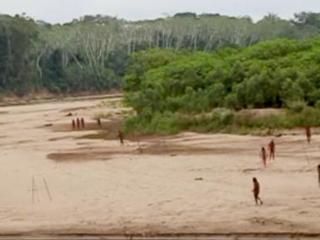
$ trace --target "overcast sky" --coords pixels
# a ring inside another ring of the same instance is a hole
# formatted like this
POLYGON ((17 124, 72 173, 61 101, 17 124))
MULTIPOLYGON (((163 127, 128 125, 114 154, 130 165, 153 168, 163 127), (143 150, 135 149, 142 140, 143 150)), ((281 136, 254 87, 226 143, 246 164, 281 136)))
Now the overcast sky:
POLYGON ((233 16, 241 16, 248 15, 256 20, 269 13, 274 13, 284 18, 291 18, 295 12, 308 11, 320 12, 320 0, 155 0, 63 0, 0 0, 0 13, 13 15, 25 12, 27 15, 39 20, 40 19, 52 23, 61 23, 70 21, 75 18, 88 14, 94 15, 99 14, 114 16, 130 20, 147 19, 151 19, 161 17, 168 15, 173 15, 177 12, 182 12, 189 11, 199 13, 218 13, 233 16))

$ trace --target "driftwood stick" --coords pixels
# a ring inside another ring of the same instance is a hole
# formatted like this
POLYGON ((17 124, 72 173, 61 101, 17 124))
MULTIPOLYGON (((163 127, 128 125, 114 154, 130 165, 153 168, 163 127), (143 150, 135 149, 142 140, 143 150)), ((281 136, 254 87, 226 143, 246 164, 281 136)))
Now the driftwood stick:
POLYGON ((34 176, 32 176, 32 190, 31 188, 32 192, 32 202, 34 205, 35 198, 34 198, 35 184, 34 176))
POLYGON ((45 186, 48 197, 51 202, 52 200, 52 198, 51 193, 49 187, 45 178, 43 177, 44 186, 45 186))

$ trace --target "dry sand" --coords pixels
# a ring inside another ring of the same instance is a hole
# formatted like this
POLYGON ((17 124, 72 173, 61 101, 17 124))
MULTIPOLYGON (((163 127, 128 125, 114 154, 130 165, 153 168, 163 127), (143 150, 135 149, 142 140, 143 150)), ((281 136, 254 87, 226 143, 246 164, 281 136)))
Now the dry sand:
POLYGON ((260 147, 267 144, 271 137, 265 137, 184 133, 175 136, 157 137, 126 141, 125 146, 121 146, 115 137, 118 124, 104 123, 104 127, 110 128, 110 135, 105 139, 86 139, 81 136, 96 133, 93 117, 99 111, 120 112, 112 103, 102 108, 100 99, 80 101, 48 103, 33 105, 0 107, 0 136, 1 160, 0 177, 0 233, 118 233, 244 233, 267 232, 282 233, 287 232, 320 233, 320 189, 318 185, 316 167, 320 162, 320 136, 315 135, 311 144, 307 144, 303 134, 283 136, 275 139, 277 150, 276 160, 269 163, 268 169, 263 169, 259 156, 260 147), (264 206, 255 206, 252 194, 252 177, 257 177, 261 184, 264 206), (75 117, 82 117, 91 122, 87 130, 71 131, 71 119, 75 117), (72 111, 73 117, 65 116, 72 111))

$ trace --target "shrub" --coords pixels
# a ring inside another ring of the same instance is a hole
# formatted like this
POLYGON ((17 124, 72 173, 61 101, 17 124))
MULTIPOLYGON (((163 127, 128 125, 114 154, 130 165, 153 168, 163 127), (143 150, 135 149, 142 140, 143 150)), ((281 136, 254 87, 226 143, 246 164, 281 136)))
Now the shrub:
POLYGON ((319 109, 320 111, 320 100, 318 100, 315 104, 316 109, 319 109))
POLYGON ((225 108, 218 108, 213 111, 213 119, 219 120, 218 121, 221 125, 225 126, 232 123, 234 118, 234 112, 232 110, 225 108))
POLYGON ((304 101, 291 101, 293 102, 288 102, 287 104, 287 108, 293 112, 298 113, 302 112, 305 109, 307 105, 304 101))

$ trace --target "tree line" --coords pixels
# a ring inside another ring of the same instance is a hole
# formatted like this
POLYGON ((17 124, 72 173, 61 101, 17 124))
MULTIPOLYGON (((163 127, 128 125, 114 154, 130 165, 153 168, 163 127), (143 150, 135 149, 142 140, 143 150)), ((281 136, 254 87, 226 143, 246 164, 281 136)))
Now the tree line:
POLYGON ((288 21, 271 14, 255 23, 248 17, 230 17, 217 14, 209 14, 179 13, 174 16, 152 20, 133 22, 102 15, 86 16, 68 23, 53 25, 42 21, 38 21, 23 15, 10 16, 0 15, 0 94, 12 93, 21 95, 46 91, 53 93, 74 93, 84 91, 98 92, 122 87, 123 77, 127 72, 128 66, 134 58, 130 57, 133 53, 155 48, 165 49, 172 52, 188 51, 193 52, 201 51, 209 53, 215 50, 226 47, 236 49, 254 45, 262 41, 280 38, 296 39, 300 40, 317 36, 320 30, 319 13, 297 13, 292 20, 288 21))
MULTIPOLYGON (((320 38, 311 38, 313 39, 299 40, 279 39, 262 42, 246 48, 225 48, 210 52, 197 51, 193 52, 187 51, 175 51, 171 49, 152 49, 134 54, 132 62, 128 69, 124 86, 126 102, 135 109, 137 114, 131 122, 133 125, 142 123, 144 130, 150 123, 159 128, 158 122, 171 121, 173 125, 177 122, 187 120, 187 122, 194 116, 203 116, 217 114, 215 109, 225 109, 218 114, 221 118, 229 116, 229 111, 238 111, 242 109, 259 108, 289 108, 299 112, 308 106, 316 109, 320 109, 320 38)), ((281 119, 281 126, 294 126, 294 124, 303 124, 306 119, 317 115, 317 121, 312 120, 312 124, 319 124, 319 114, 309 109, 304 115, 294 119, 290 125, 286 125, 288 117, 281 119)), ((198 123, 196 118, 193 123, 198 123)), ((250 122, 249 117, 245 122, 250 122)), ((212 119, 206 123, 212 123, 212 119)))

